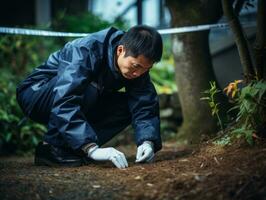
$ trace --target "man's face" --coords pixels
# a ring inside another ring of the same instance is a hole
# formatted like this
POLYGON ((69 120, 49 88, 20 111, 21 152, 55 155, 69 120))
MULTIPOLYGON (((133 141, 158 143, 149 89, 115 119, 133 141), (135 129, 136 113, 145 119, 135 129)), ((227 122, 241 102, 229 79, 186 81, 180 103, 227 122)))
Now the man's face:
POLYGON ((129 56, 125 57, 125 53, 126 53, 123 45, 119 45, 117 48, 117 65, 123 77, 124 77, 127 79, 132 79, 136 78, 140 76, 151 68, 153 64, 150 60, 146 58, 143 55, 139 55, 139 56, 135 58, 131 56, 129 56))

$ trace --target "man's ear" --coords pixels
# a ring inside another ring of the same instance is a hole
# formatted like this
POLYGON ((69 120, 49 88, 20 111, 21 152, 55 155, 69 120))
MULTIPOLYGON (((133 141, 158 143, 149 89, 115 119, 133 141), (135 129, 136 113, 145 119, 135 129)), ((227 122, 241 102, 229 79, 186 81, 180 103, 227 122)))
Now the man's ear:
POLYGON ((117 48, 117 56, 120 56, 124 51, 124 46, 123 45, 119 45, 117 48))

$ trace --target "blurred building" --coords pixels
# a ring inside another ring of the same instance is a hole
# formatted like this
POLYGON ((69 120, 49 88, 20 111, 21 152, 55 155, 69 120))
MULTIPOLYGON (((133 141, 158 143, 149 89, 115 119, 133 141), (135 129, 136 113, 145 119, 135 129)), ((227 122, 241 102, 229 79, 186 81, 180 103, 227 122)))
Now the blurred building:
POLYGON ((89 10, 92 12, 103 17, 104 19, 113 21, 119 18, 122 18, 128 22, 130 26, 138 24, 147 24, 151 26, 158 27, 164 27, 170 24, 170 15, 164 4, 164 0, 113 0, 111 4, 109 0, 90 0, 89 10), (108 6, 103 9, 103 5, 108 6))

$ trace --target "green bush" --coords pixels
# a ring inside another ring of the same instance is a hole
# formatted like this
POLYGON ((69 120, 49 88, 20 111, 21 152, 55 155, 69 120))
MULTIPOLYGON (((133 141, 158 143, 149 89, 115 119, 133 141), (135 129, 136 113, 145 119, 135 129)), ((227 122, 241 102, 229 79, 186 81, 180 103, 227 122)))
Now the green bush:
POLYGON ((1 133, 0 137, 0 141, 2 145, 2 154, 3 152, 7 153, 18 152, 18 153, 28 151, 33 149, 33 148, 41 138, 44 131, 46 130, 44 126, 36 123, 32 123, 30 120, 25 121, 23 114, 18 105, 16 99, 15 91, 16 87, 16 76, 9 72, 5 71, 0 75, 0 129, 1 133))
MULTIPOLYGON (((229 144, 231 139, 236 137, 237 138, 243 137, 251 146, 254 142, 254 137, 257 138, 261 136, 265 138, 266 114, 266 83, 263 79, 259 81, 255 80, 240 89, 238 85, 243 81, 241 80, 236 80, 228 85, 224 90, 229 97, 231 102, 235 105, 228 112, 235 110, 237 111, 236 117, 232 119, 231 124, 234 124, 233 127, 227 127, 229 128, 224 137, 218 139, 215 143, 218 144, 229 144)), ((212 88, 206 92, 209 96, 202 99, 208 100, 213 112, 213 116, 214 114, 220 118, 218 114, 219 110, 217 106, 219 105, 211 95, 221 92, 216 89, 214 93, 212 90, 216 88, 214 83, 211 84, 212 88)), ((222 124, 222 120, 218 121, 222 124)))
MULTIPOLYGON (((55 18, 52 23, 52 29, 54 30, 67 32, 82 33, 91 33, 96 32, 109 27, 111 26, 124 30, 128 29, 126 21, 121 21, 109 22, 105 20, 101 19, 101 17, 93 14, 89 12, 81 13, 78 15, 66 15, 65 12, 58 12, 55 18)), ((60 44, 62 45, 68 41, 72 40, 72 38, 60 38, 59 43, 60 44)))
POLYGON ((104 20, 100 17, 89 12, 81 13, 78 15, 66 15, 65 12, 58 12, 56 17, 52 24, 53 28, 54 29, 60 31, 74 32, 87 33, 92 33, 106 28, 112 26, 116 27, 120 29, 125 29, 130 28, 126 26, 126 21, 119 21, 111 22, 104 20))
POLYGON ((232 132, 237 136, 244 136, 249 144, 253 144, 253 136, 262 134, 264 133, 259 133, 259 127, 264 126, 266 123, 266 82, 262 80, 260 81, 253 81, 249 84, 240 90, 238 96, 237 94, 235 98, 236 106, 232 109, 237 109, 238 111, 236 121, 239 125, 239 127, 232 132))
POLYGON ((172 94, 172 93, 177 91, 177 86, 175 82, 174 62, 172 57, 171 57, 168 59, 162 60, 160 63, 156 64, 150 72, 151 78, 154 84, 156 89, 159 94, 172 94))
POLYGON ((41 125, 28 120, 23 123, 24 116, 17 103, 16 98, 16 86, 32 69, 44 61, 48 56, 50 52, 54 51, 57 47, 55 44, 55 39, 51 38, 47 38, 15 35, 5 35, 0 38, 0 56, 1 62, 0 66, 1 70, 0 79, 0 133, 1 131, 0 139, 1 147, 0 151, 7 153, 12 152, 19 152, 30 151, 35 146, 45 130, 45 127, 41 125))

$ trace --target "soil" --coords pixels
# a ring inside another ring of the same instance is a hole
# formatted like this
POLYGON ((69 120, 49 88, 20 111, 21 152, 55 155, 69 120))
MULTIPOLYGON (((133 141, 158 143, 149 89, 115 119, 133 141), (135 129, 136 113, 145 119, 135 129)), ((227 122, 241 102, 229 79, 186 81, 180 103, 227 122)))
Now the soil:
POLYGON ((264 141, 252 146, 236 144, 224 147, 216 145, 206 142, 197 147, 176 147, 175 143, 168 142, 164 143, 163 149, 157 153, 155 162, 151 164, 134 164, 136 147, 132 145, 124 146, 118 146, 117 149, 125 153, 129 163, 129 168, 122 170, 117 169, 110 163, 94 163, 84 166, 72 168, 68 167, 42 167, 33 165, 33 157, 2 157, 0 161, 0 199, 21 199, 25 200, 38 199, 67 199, 71 200, 96 199, 132 199, 136 200, 147 199, 198 199, 202 200, 227 199, 251 199, 262 200, 266 199, 266 142, 264 141))

